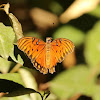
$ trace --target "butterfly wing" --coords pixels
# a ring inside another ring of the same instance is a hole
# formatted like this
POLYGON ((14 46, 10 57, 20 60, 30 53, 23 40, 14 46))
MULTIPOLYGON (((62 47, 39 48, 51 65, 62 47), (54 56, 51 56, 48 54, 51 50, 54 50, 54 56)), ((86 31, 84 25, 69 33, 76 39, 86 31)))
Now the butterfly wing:
POLYGON ((49 67, 53 69, 53 65, 54 67, 58 61, 59 63, 63 61, 64 57, 70 53, 73 52, 74 48, 74 46, 73 42, 67 39, 63 38, 60 38, 53 40, 51 44, 51 51, 53 55, 51 55, 51 58, 54 58, 54 61, 53 59, 51 63, 53 64, 49 67), (55 55, 55 59, 54 57, 55 55))
POLYGON ((50 53, 51 51, 51 56, 50 54, 51 58, 49 70, 49 71, 52 75, 55 71, 55 66, 57 63, 57 59, 55 55, 55 52, 51 49, 50 53))
POLYGON ((36 59, 37 60, 31 62, 34 64, 34 65, 41 73, 46 74, 48 73, 48 69, 46 65, 46 49, 42 50, 42 51, 36 59))
POLYGON ((45 57, 46 47, 46 43, 40 39, 33 37, 24 37, 22 38, 17 41, 17 45, 20 50, 27 54, 27 55, 31 60, 32 64, 33 62, 34 67, 35 67, 39 70, 44 73, 47 73, 47 69, 45 63, 45 57))

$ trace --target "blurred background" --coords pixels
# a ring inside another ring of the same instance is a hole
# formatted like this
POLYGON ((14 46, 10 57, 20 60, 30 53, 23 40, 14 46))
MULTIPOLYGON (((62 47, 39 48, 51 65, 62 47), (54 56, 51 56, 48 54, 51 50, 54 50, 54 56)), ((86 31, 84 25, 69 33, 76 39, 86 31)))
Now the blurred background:
MULTIPOLYGON (((42 93, 45 90, 49 90, 50 94, 47 100, 100 100, 100 95, 99 97, 100 89, 100 36, 100 0, 0 0, 0 5, 3 4, 10 3, 10 12, 14 14, 22 25, 24 36, 31 36, 40 38, 45 41, 46 37, 52 37, 53 39, 60 38, 65 38, 69 39, 74 43, 75 47, 75 51, 67 56, 66 57, 62 63, 56 65, 56 71, 54 74, 50 74, 44 75, 35 69, 31 63, 31 62, 24 53, 19 50, 18 49, 16 45, 14 46, 15 54, 15 56, 18 52, 22 57, 24 61, 24 67, 19 68, 17 72, 16 73, 20 74, 22 79, 22 80, 19 81, 23 81, 26 87, 34 88, 42 93), (29 80, 34 80, 31 87, 25 80, 26 76, 28 81, 29 80), (31 74, 30 79, 27 78, 29 78, 27 74, 31 74)), ((37 94, 32 94, 31 96, 27 95, 16 97, 10 97, 0 98, 2 100, 41 100, 37 94)), ((9 63, 3 64, 0 68, 1 75, 2 74, 6 74, 10 72, 16 65, 16 63, 12 61, 11 62, 11 58, 9 58, 9 63)), ((11 26, 11 24, 8 17, 4 11, 0 11, 0 22, 7 26, 11 26)), ((0 63, 4 61, 2 60, 1 59, 0 63)))

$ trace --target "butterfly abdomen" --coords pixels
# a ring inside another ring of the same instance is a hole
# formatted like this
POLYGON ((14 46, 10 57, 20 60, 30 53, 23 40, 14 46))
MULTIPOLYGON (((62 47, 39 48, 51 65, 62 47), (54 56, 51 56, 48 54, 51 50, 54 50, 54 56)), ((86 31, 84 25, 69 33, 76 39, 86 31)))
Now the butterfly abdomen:
POLYGON ((46 49, 46 65, 48 69, 50 66, 50 59, 51 61, 50 53, 51 45, 49 44, 47 44, 46 49))
POLYGON ((51 57, 51 53, 50 55, 51 49, 51 39, 52 38, 48 37, 46 39, 46 67, 49 68, 50 67, 51 57))

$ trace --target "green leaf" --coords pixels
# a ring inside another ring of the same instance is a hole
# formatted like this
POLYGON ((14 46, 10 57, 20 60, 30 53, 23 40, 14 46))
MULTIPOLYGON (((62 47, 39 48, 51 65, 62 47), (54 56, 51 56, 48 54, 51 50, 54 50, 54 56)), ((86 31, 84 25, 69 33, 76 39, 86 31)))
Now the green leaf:
POLYGON ((9 69, 11 66, 12 62, 8 61, 7 60, 0 57, 0 71, 3 73, 7 73, 9 69))
POLYGON ((13 44, 15 36, 15 35, 12 28, 10 26, 6 26, 2 23, 0 23, 0 54, 3 58, 7 59, 9 56, 10 52, 14 51, 13 50, 13 44))
POLYGON ((99 5, 95 8, 97 9, 95 9, 88 14, 98 17, 99 19, 100 17, 100 5, 99 5))
POLYGON ((52 1, 49 6, 49 9, 54 13, 58 15, 62 13, 64 10, 60 3, 56 2, 57 1, 52 1))
POLYGON ((11 97, 6 97, 0 98, 0 100, 30 100, 32 99, 28 96, 30 95, 21 95, 23 96, 11 97))
MULTIPOLYGON (((18 90, 18 88, 10 93, 4 96, 7 97, 12 97, 19 96, 32 93, 39 93, 33 89, 27 88, 26 88, 22 87, 24 88, 19 88, 18 90)), ((10 88, 10 87, 9 86, 9 88, 10 88)))
POLYGON ((6 74, 0 74, 0 79, 4 79, 9 80, 15 82, 24 86, 24 84, 19 73, 8 73, 6 74))
POLYGON ((100 21, 98 21, 95 25, 87 34, 85 42, 85 46, 84 55, 87 63, 91 66, 95 66, 100 63, 100 21))
MULTIPOLYGON (((22 66, 24 62, 23 61, 23 60, 19 54, 17 56, 17 60, 14 55, 14 51, 12 52, 10 52, 10 56, 16 63, 20 63, 22 66)), ((14 50, 14 49, 13 48, 13 50, 14 50)))
MULTIPOLYGON (((29 88, 37 90, 37 84, 35 79, 31 72, 26 69, 22 68, 20 68, 19 71, 20 74, 24 83, 27 88, 29 88)), ((38 96, 39 98, 40 96, 36 94, 32 94, 30 95, 33 100, 37 100, 38 96)))
POLYGON ((37 84, 35 79, 31 72, 29 70, 22 68, 21 69, 20 67, 19 72, 23 81, 27 88, 32 88, 36 90, 37 90, 37 84))
POLYGON ((76 28, 69 25, 65 25, 63 26, 56 30, 56 31, 53 36, 54 39, 59 38, 66 38, 71 40, 75 45, 76 46, 77 46, 81 45, 84 41, 84 37, 85 37, 84 33, 80 30, 76 28))
POLYGON ((13 27, 13 29, 17 37, 17 40, 23 37, 23 34, 22 27, 20 23, 16 17, 11 13, 8 14, 10 20, 13 27))
POLYGON ((0 92, 7 93, 9 93, 3 96, 7 97, 11 97, 23 95, 33 93, 39 93, 33 89, 26 88, 23 86, 19 84, 12 81, 7 80, 3 79, 0 79, 0 92))
POLYGON ((75 67, 71 69, 60 74, 51 81, 50 84, 51 85, 50 90, 54 93, 60 98, 62 99, 67 98, 67 99, 73 96, 74 95, 79 94, 88 95, 86 96, 91 96, 95 97, 94 93, 95 95, 98 91, 99 89, 100 91, 100 87, 97 88, 97 86, 94 81, 94 78, 92 78, 88 77, 90 76, 90 72, 88 68, 84 65, 80 65, 78 66, 73 66, 75 67))
POLYGON ((14 55, 14 49, 13 42, 14 44, 15 35, 12 28, 4 25, 1 23, 0 24, 0 55, 4 58, 6 59, 10 56, 14 61, 18 63, 23 64, 23 60, 21 58, 19 54, 17 59, 17 61, 14 55))
POLYGON ((92 95, 93 100, 100 100, 100 86, 99 85, 95 87, 95 91, 92 95))

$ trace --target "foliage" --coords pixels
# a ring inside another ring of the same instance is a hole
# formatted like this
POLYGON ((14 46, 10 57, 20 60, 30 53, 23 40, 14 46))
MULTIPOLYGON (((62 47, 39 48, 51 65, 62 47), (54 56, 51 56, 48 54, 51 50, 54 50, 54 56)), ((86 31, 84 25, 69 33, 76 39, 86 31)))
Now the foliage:
POLYGON ((100 58, 99 54, 100 56, 100 37, 99 39, 100 35, 100 21, 98 21, 94 27, 87 33, 85 44, 85 48, 84 53, 86 61, 90 66, 96 66, 94 65, 99 64, 100 58))

